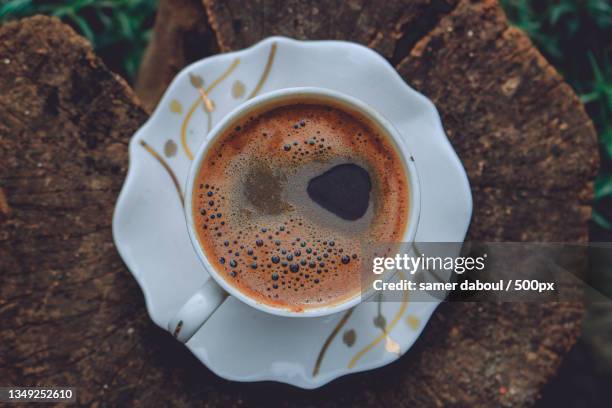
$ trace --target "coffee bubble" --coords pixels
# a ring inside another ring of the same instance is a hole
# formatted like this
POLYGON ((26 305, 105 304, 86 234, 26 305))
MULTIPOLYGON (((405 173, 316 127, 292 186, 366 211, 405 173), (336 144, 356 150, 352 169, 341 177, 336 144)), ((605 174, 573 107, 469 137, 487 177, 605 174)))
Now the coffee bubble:
POLYGON ((356 295, 360 291, 361 256, 364 246, 377 242, 396 242, 401 240, 408 215, 408 186, 403 166, 391 142, 362 116, 315 101, 297 102, 264 110, 236 122, 209 147, 196 179, 197 192, 192 197, 193 214, 200 244, 213 265, 229 283, 248 296, 267 304, 299 310, 337 303, 356 295))

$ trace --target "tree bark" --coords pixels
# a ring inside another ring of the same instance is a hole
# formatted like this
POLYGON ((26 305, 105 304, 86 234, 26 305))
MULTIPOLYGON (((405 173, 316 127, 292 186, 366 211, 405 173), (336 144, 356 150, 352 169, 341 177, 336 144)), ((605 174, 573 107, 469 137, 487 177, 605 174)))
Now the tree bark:
POLYGON ((152 37, 150 44, 145 53, 136 83, 135 89, 148 111, 152 111, 171 81, 182 68, 191 63, 218 52, 218 47, 215 41, 214 34, 207 23, 205 11, 199 0, 174 0, 172 1, 160 1, 152 37))
MULTIPOLYGON (((110 73, 92 53, 88 44, 56 20, 38 17, 0 27, 0 264, 3 275, 0 290, 0 317, 3 327, 0 349, 0 378, 13 385, 75 385, 80 404, 198 405, 335 406, 521 406, 533 404, 542 385, 549 380, 580 333, 583 305, 571 303, 545 304, 441 304, 414 347, 404 357, 384 368, 345 377, 317 391, 304 391, 276 383, 239 384, 217 378, 167 333, 155 327, 147 317, 142 296, 114 249, 110 230, 112 209, 127 168, 127 141, 146 118, 145 110, 122 80, 110 73)), ((153 41, 142 68, 138 90, 148 106, 154 106, 174 73, 190 61, 214 52, 240 49, 272 34, 311 39, 330 38, 358 41, 375 49, 395 65, 405 80, 434 101, 442 116, 444 126, 467 171, 474 194, 474 215, 468 236, 471 240, 585 242, 598 158, 595 131, 576 95, 519 30, 509 26, 497 2, 451 1, 328 2, 207 0, 200 2, 161 0, 153 41), (185 32, 196 32, 201 41, 187 42, 185 32), (182 32, 181 12, 193 17, 182 32)))

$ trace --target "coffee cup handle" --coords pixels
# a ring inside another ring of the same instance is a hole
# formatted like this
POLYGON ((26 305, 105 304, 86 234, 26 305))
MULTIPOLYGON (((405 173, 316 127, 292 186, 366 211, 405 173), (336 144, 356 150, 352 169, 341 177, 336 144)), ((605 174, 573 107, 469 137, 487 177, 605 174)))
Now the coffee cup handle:
POLYGON ((180 342, 185 343, 196 333, 213 314, 217 308, 221 305, 228 295, 211 277, 207 282, 187 300, 174 316, 168 323, 168 329, 180 342))

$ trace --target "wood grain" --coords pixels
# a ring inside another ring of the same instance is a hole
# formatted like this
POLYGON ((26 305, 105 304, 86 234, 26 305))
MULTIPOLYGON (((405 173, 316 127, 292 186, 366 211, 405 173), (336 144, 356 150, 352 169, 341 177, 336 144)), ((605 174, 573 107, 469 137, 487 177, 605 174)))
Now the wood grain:
MULTIPOLYGON (((542 385, 550 379, 579 334, 584 306, 576 304, 444 304, 438 309, 413 349, 398 361, 382 369, 342 378, 314 392, 272 383, 240 384, 221 380, 199 363, 184 347, 149 321, 140 291, 114 249, 110 230, 113 207, 127 168, 127 142, 147 116, 145 109, 124 82, 106 69, 85 41, 54 19, 37 17, 0 26, 0 262, 2 282, 0 289, 0 378, 13 385, 74 385, 80 403, 93 405, 252 406, 521 406, 534 404, 542 385)), ((511 27, 495 1, 309 1, 179 1, 161 0, 153 41, 142 68, 138 91, 149 108, 154 106, 174 73, 191 60, 220 51, 239 49, 272 34, 311 39, 332 38, 361 42, 377 50, 396 66, 406 81, 435 101, 446 130, 470 177, 475 207, 468 238, 476 240, 586 241, 593 179, 598 163, 595 132, 575 94, 521 32, 511 27)))

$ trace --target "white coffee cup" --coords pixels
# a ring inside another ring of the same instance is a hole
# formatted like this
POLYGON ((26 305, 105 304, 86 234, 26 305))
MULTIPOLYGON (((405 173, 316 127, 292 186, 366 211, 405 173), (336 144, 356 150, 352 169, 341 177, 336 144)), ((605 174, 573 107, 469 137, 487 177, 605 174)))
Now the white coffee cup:
POLYGON ((168 329, 178 339, 183 342, 188 341, 193 335, 210 317, 229 295, 233 296, 248 305, 264 312, 285 317, 314 317, 334 314, 355 306, 366 299, 361 292, 348 299, 335 304, 309 308, 299 311, 268 305, 246 295, 226 281, 212 265, 199 242, 192 210, 192 204, 197 175, 210 146, 214 144, 217 138, 253 112, 260 112, 268 106, 280 106, 285 101, 289 103, 304 100, 315 100, 321 103, 329 103, 342 109, 359 113, 369 120, 388 136, 388 140, 393 144, 404 166, 409 185, 409 214, 406 228, 402 237, 402 242, 411 243, 415 238, 420 212, 420 192, 418 176, 413 157, 406 147, 402 137, 392 124, 376 111, 361 101, 341 93, 321 88, 308 87, 277 90, 254 98, 239 106, 223 118, 211 131, 207 139, 203 142, 194 158, 187 180, 185 199, 185 215, 190 238, 197 255, 211 278, 189 298, 176 314, 169 322, 168 329))

